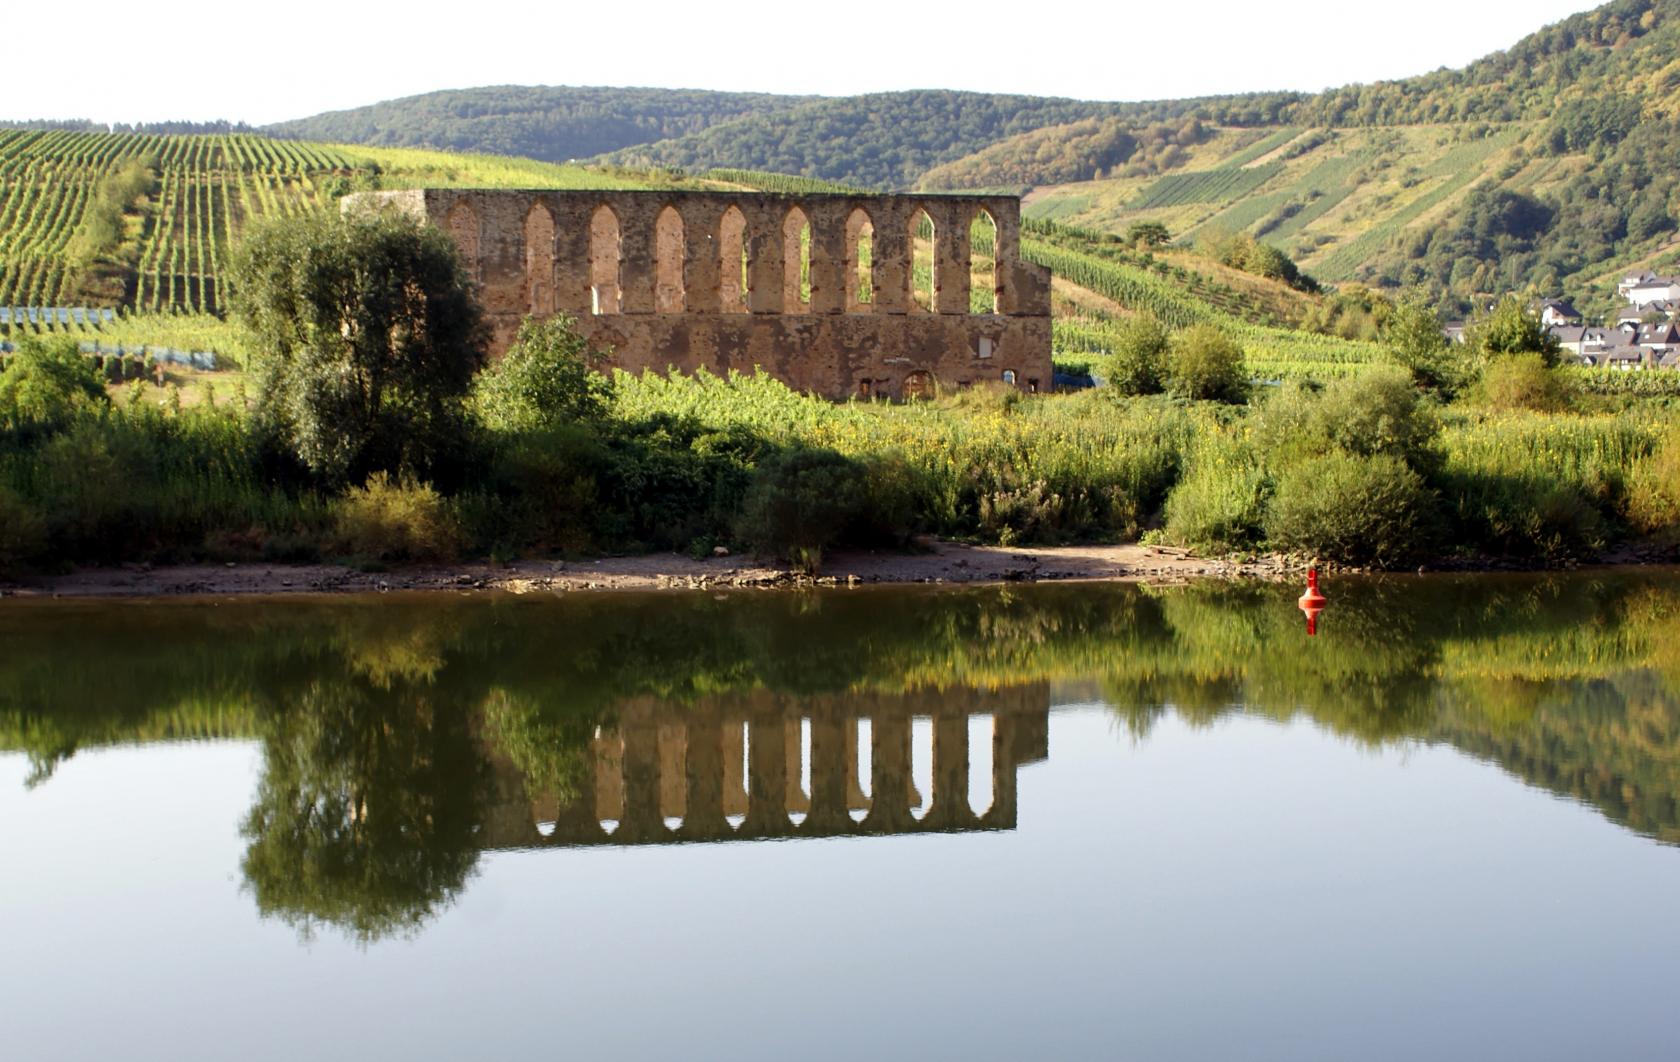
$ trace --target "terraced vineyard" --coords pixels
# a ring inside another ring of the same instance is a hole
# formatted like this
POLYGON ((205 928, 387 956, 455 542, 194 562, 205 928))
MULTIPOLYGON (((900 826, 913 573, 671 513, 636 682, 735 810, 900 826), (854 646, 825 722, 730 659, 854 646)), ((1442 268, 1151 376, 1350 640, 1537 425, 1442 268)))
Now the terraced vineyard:
POLYGON ((1131 210, 1144 210, 1177 206, 1186 204, 1225 202, 1247 194, 1265 183, 1282 170, 1281 164, 1273 163, 1248 168, 1230 167, 1207 171, 1179 173, 1162 177, 1146 188, 1128 205, 1131 210))
POLYGON ((531 161, 402 149, 344 148, 246 135, 171 136, 0 129, 0 304, 9 306, 118 305, 145 312, 216 313, 221 309, 221 279, 231 243, 246 220, 264 216, 296 216, 328 208, 339 193, 358 187, 410 187, 424 184, 574 188, 639 186, 633 178, 531 161), (138 162, 150 176, 150 190, 125 206, 120 237, 93 261, 78 263, 69 252, 78 232, 90 223, 90 207, 103 180, 138 162), (90 290, 91 277, 115 277, 111 288, 90 290))

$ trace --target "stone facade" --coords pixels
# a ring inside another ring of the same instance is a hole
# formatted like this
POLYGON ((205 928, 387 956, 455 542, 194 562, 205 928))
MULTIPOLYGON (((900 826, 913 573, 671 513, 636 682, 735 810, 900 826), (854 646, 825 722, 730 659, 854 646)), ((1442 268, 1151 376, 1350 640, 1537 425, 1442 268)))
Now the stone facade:
POLYGON ((631 371, 764 370, 798 389, 834 398, 879 395, 898 398, 986 381, 1006 382, 1028 391, 1051 384, 1049 272, 1019 258, 1020 200, 1002 196, 872 196, 646 191, 598 192, 423 189, 347 196, 345 209, 393 206, 451 232, 477 284, 493 333, 491 354, 505 352, 525 314, 572 313, 591 342, 612 347, 614 364, 631 371), (996 254, 991 291, 979 294, 989 313, 971 313, 970 226, 983 214, 991 220, 996 254), (912 264, 919 234, 932 251, 921 285, 912 264))

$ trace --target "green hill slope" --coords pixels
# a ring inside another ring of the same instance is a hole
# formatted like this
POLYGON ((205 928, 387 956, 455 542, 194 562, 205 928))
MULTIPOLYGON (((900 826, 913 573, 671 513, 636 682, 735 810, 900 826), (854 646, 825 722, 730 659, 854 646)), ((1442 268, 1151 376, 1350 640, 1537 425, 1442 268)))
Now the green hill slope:
POLYGON ((898 188, 913 186, 924 171, 1025 131, 1093 118, 1170 116, 1192 108, 1194 103, 1130 105, 1035 97, 944 91, 912 91, 809 101, 781 113, 749 115, 687 136, 626 149, 608 156, 609 161, 635 166, 681 167, 687 169, 737 168, 773 171, 842 182, 863 187, 898 188))
POLYGON ((1117 128, 1092 144, 1070 135, 1051 148, 1033 133, 999 143, 925 174, 923 184, 944 188, 1030 183, 1029 214, 1114 232, 1140 221, 1160 221, 1183 242, 1214 231, 1246 231, 1276 245, 1323 280, 1358 280, 1384 286, 1423 284, 1466 304, 1476 295, 1530 287, 1548 294, 1564 293, 1608 310, 1610 278, 1621 269, 1673 262, 1680 206, 1680 0, 1619 0, 1528 35, 1514 46, 1457 70, 1277 101, 1261 119, 1212 102, 1190 112, 1212 127, 1198 148, 1180 156, 1153 182, 1114 160, 1110 144, 1139 131, 1117 128))
POLYGON ((161 136, 38 130, 0 130, 0 306, 119 305, 144 311, 217 312, 220 308, 219 282, 231 242, 248 219, 273 215, 290 216, 326 208, 343 192, 361 188, 465 185, 485 187, 635 187, 634 180, 598 172, 521 159, 449 154, 419 150, 329 146, 248 135, 161 136))
POLYGON ((280 123, 265 130, 275 135, 308 140, 513 155, 558 162, 591 157, 635 145, 697 133, 713 125, 745 116, 783 113, 807 101, 808 97, 664 89, 547 86, 497 86, 441 91, 280 123))

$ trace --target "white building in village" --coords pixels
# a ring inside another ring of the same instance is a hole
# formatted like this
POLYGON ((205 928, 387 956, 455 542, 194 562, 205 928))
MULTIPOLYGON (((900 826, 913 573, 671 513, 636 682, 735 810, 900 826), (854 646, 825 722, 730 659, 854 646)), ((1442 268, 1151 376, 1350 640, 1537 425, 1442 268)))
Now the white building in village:
POLYGON ((1635 307, 1643 308, 1653 303, 1680 301, 1680 278, 1658 276, 1648 272, 1624 276, 1617 286, 1618 295, 1635 307))

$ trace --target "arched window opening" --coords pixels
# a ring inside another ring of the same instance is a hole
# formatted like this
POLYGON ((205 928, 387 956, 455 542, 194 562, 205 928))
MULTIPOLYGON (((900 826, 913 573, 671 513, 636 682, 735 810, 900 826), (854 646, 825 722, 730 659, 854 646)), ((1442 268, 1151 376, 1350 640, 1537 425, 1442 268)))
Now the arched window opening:
POLYGON ((845 275, 847 312, 869 311, 874 301, 873 246, 873 226, 869 216, 861 207, 852 211, 847 222, 845 275))
POLYGON ((719 277, 720 311, 726 313, 746 313, 749 308, 750 279, 749 242, 746 238, 746 219, 741 210, 732 205, 724 213, 719 224, 719 277))
POLYGON ((479 224, 476 214, 468 204, 463 202, 453 205, 446 217, 445 227, 455 243, 468 275, 476 282, 479 278, 479 263, 480 253, 479 224))
POLYGON ((794 207, 788 212, 783 225, 783 263, 784 273, 783 296, 783 313, 810 313, 810 227, 807 216, 800 208, 794 207))
POLYGON ((996 258, 996 224, 989 212, 980 209, 972 219, 969 230, 970 268, 970 314, 991 315, 997 313, 996 258))
POLYGON ((873 382, 871 378, 863 378, 859 380, 858 393, 858 397, 865 400, 873 398, 873 382))
POLYGON ((590 232, 590 267, 593 313, 600 315, 619 313, 621 288, 620 273, 621 252, 619 221, 611 208, 603 204, 592 214, 590 232))
POLYGON ((1014 370, 1006 369, 1001 373, 1002 382, 1013 387, 1017 381, 1017 375, 1014 370))
POLYGON ((553 218, 546 207, 539 203, 532 206, 524 223, 526 304, 528 312, 535 315, 548 315, 555 311, 555 278, 554 273, 555 251, 555 227, 553 218))
POLYGON ((936 305, 937 282, 934 270, 934 251, 936 231, 931 218, 924 209, 918 208, 910 218, 908 235, 912 251, 911 258, 911 277, 909 309, 913 312, 932 312, 936 305))
POLYGON ((924 370, 918 370, 910 373, 905 377, 902 394, 903 398, 907 400, 926 399, 934 397, 936 388, 932 374, 924 370))
POLYGON ((655 311, 661 313, 679 313, 685 310, 686 296, 684 287, 685 235, 683 219, 675 208, 667 204, 657 217, 655 231, 655 311))

